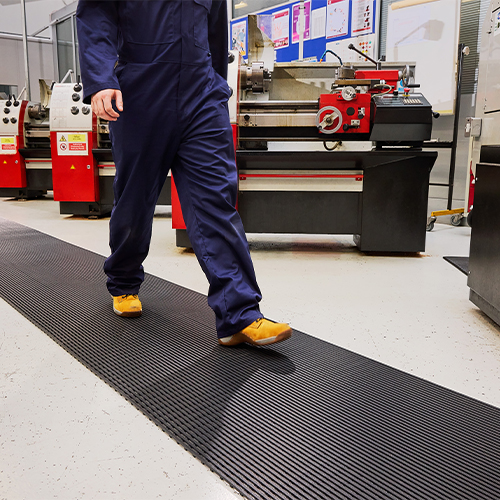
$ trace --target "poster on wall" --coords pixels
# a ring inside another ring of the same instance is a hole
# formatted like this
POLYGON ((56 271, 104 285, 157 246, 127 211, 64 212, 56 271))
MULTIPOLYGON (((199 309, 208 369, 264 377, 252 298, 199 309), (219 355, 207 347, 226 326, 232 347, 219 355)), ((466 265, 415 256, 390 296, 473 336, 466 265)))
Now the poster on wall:
POLYGON ((289 27, 290 9, 286 9, 273 13, 273 35, 272 39, 275 45, 275 49, 284 48, 289 46, 289 35, 290 29, 289 27))
MULTIPOLYGON (((342 59, 343 63, 366 63, 367 59, 361 56, 348 48, 351 43, 363 53, 373 58, 375 53, 375 34, 371 34, 358 37, 331 41, 326 44, 326 49, 332 50, 334 52, 342 59)), ((339 62, 332 54, 328 54, 324 57, 326 62, 339 62)))
POLYGON ((352 36, 368 34, 373 32, 373 28, 374 0, 352 0, 352 13, 351 24, 352 36))
POLYGON ((269 37, 272 41, 273 33, 273 16, 269 14, 264 14, 266 15, 257 15, 257 25, 262 32, 269 37))
POLYGON ((348 35, 349 4, 349 0, 328 0, 327 9, 326 38, 336 38, 346 36, 348 35))
POLYGON ((326 36, 326 6, 318 9, 312 10, 311 17, 311 39, 321 38, 326 36))
MULTIPOLYGON (((300 4, 295 4, 292 8, 292 43, 298 43, 300 38, 299 29, 300 4)), ((309 40, 310 38, 311 4, 311 0, 304 1, 304 40, 309 40)))
POLYGON ((231 35, 232 41, 232 50, 238 50, 242 56, 246 56, 246 38, 247 26, 246 19, 242 21, 232 25, 231 35))

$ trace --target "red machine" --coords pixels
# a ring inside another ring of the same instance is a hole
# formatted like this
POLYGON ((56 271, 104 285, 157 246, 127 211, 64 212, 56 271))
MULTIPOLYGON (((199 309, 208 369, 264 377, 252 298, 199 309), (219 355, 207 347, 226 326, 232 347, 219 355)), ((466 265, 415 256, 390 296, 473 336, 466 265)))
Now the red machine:
MULTIPOLYGON (((239 181, 238 208, 246 229, 250 232, 293 232, 360 235, 360 219, 365 219, 363 248, 370 250, 420 251, 426 236, 418 232, 418 241, 413 241, 410 230, 405 236, 405 243, 400 245, 397 241, 382 245, 370 231, 378 225, 366 222, 369 217, 368 203, 379 203, 378 199, 369 197, 375 181, 370 177, 365 185, 365 169, 370 162, 378 161, 384 147, 417 147, 430 138, 432 127, 432 111, 430 105, 421 94, 410 94, 410 70, 381 70, 377 62, 377 69, 359 71, 342 65, 337 71, 329 93, 320 94, 316 99, 300 99, 300 91, 305 85, 297 80, 297 97, 281 98, 239 100, 238 91, 228 101, 236 148, 238 136, 243 148, 238 150, 239 181), (329 152, 342 145, 339 154, 319 151, 297 153, 265 149, 271 141, 321 141, 329 152), (373 150, 347 150, 342 141, 369 141, 377 145, 373 150), (322 218, 317 216, 328 207, 336 206, 343 217, 322 218), (401 79, 406 89, 399 93, 397 86, 401 79), (327 147, 326 141, 338 142, 332 149, 327 147)), ((264 93, 268 89, 271 76, 261 63, 253 62, 252 67, 243 68, 241 79, 238 73, 238 64, 229 64, 228 84, 233 88, 253 93, 264 93), (230 75, 234 68, 236 75, 230 75)), ((189 246, 179 201, 172 183, 172 224, 176 232, 177 246, 189 246)), ((388 174, 382 167, 377 172, 376 181, 386 190, 385 178, 388 174)), ((435 158, 432 154, 423 159, 427 178, 435 158)), ((397 161, 413 168, 407 154, 408 149, 404 149, 397 161)), ((418 205, 419 217, 426 211, 426 207, 418 205)), ((383 154, 393 155, 394 149, 386 149, 383 154)), ((316 68, 323 70, 321 64, 311 67, 311 72, 316 68)), ((421 189, 427 189, 425 178, 421 189)), ((381 201, 380 214, 385 205, 381 201)))
POLYGON ((24 159, 18 150, 24 148, 24 124, 27 117, 27 107, 28 101, 19 101, 15 97, 0 101, 0 114, 3 114, 0 124, 0 188, 26 188, 26 167, 24 159))
POLYGON ((54 200, 61 202, 92 203, 99 201, 99 179, 97 162, 92 152, 97 146, 97 120, 90 107, 82 103, 82 85, 73 83, 66 84, 55 84, 52 90, 50 117, 50 137, 52 157, 52 167, 54 200))

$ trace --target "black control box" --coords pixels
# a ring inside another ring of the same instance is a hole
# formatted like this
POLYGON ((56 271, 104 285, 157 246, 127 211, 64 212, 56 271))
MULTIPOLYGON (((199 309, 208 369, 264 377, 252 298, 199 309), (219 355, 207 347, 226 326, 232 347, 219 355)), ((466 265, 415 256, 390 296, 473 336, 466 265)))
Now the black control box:
POLYGON ((383 95, 374 95, 372 99, 371 109, 373 125, 370 140, 379 142, 390 143, 397 143, 401 142, 405 143, 421 142, 430 140, 432 129, 432 109, 430 103, 426 100, 422 94, 410 94, 406 95, 402 94, 395 95, 391 94, 385 94, 383 95))

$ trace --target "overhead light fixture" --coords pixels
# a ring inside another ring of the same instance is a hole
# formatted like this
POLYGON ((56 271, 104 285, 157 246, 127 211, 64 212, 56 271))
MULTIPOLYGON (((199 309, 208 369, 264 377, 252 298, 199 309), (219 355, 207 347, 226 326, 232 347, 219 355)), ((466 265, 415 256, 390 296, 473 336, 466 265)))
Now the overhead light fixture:
POLYGON ((241 0, 238 4, 234 5, 235 10, 236 9, 240 9, 248 6, 246 2, 243 0, 241 0))

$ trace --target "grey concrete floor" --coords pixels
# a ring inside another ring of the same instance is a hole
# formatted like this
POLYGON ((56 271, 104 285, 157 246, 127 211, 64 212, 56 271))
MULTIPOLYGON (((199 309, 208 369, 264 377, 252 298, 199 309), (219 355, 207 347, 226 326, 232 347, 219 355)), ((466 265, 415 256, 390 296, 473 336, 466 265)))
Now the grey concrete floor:
MULTIPOLYGON (((275 320, 289 322, 294 328, 500 408, 500 328, 468 301, 467 277, 442 259, 445 255, 468 256, 471 228, 451 226, 437 222, 433 232, 427 234, 427 251, 418 256, 368 256, 357 251, 350 236, 249 235, 250 247, 263 297, 262 312, 275 320)), ((127 402, 8 305, 0 299, 0 499, 129 499, 222 500, 240 498, 233 490, 185 451, 127 402)), ((108 255, 108 219, 95 220, 59 215, 58 204, 50 199, 23 202, 0 199, 0 217, 15 221, 103 255, 108 255)), ((168 207, 159 207, 155 219, 151 251, 144 265, 147 272, 203 293, 207 291, 206 281, 192 252, 176 248, 168 207)))

